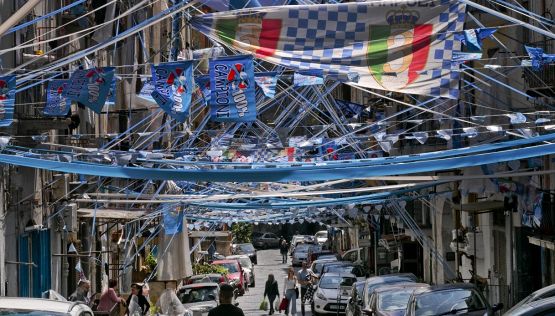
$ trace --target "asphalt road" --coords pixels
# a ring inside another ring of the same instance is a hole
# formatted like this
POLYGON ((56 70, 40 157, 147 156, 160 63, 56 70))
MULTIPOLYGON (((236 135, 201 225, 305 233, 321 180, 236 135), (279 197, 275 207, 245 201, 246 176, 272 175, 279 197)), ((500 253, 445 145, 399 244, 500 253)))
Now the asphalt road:
MULTIPOLYGON (((264 287, 268 274, 273 273, 278 283, 280 291, 280 296, 283 289, 283 280, 286 276, 287 269, 290 265, 290 261, 286 264, 282 264, 281 256, 278 249, 273 249, 271 250, 259 250, 257 253, 257 257, 258 263, 255 267, 255 287, 246 292, 244 296, 238 298, 239 306, 244 312, 245 315, 268 315, 269 310, 265 312, 258 309, 264 293, 264 287)), ((301 316, 300 299, 297 299, 297 316, 301 316)), ((310 316, 311 314, 309 305, 307 303, 305 316, 310 316)), ((300 268, 296 266, 295 270, 298 271, 300 268)), ((277 312, 273 315, 280 315, 277 312)))

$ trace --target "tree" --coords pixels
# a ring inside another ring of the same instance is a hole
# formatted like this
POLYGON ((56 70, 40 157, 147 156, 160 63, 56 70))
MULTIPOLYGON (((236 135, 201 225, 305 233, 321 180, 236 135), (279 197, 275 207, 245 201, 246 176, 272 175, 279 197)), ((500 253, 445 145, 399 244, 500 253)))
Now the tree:
POLYGON ((234 223, 232 226, 232 232, 233 236, 235 239, 235 243, 248 243, 252 242, 252 231, 253 229, 252 224, 248 223, 234 223))

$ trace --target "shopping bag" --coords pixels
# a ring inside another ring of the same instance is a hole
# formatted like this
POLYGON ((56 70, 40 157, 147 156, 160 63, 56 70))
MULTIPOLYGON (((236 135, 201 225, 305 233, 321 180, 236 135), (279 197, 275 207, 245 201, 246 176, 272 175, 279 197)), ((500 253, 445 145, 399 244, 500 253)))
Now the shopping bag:
POLYGON ((268 309, 268 304, 267 300, 264 299, 260 304, 259 307, 260 310, 267 311, 268 309))
POLYGON ((289 304, 289 300, 288 299, 284 297, 281 301, 280 305, 279 306, 279 311, 281 312, 283 310, 287 310, 288 304, 289 304))
POLYGON ((280 304, 279 300, 276 300, 274 306, 275 304, 274 310, 279 311, 280 304))

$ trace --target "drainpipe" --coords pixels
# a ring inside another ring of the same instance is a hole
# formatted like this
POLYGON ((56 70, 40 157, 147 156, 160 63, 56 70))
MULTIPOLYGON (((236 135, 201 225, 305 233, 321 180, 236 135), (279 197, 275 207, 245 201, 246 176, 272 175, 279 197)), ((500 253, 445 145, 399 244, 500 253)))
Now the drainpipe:
POLYGON ((0 25, 0 37, 21 20, 27 16, 34 8, 36 6, 42 1, 40 0, 29 0, 18 10, 8 18, 5 22, 0 25))

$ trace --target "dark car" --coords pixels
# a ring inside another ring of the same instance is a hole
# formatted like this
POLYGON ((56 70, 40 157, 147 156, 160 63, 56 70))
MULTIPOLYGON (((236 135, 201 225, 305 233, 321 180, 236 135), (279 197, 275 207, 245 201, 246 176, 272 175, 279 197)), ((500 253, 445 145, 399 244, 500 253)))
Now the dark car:
POLYGON ((280 238, 276 235, 272 233, 265 233, 253 239, 253 245, 256 247, 264 249, 272 248, 276 248, 279 246, 280 238))
POLYGON ((371 295, 376 288, 380 286, 389 285, 397 283, 416 282, 416 276, 411 273, 400 273, 398 274, 393 274, 371 277, 366 280, 363 293, 363 309, 366 309, 371 295))
POLYGON ((511 316, 546 316, 555 314, 555 297, 549 297, 544 299, 530 301, 521 304, 520 302, 502 316, 511 316))
POLYGON ((458 284, 452 284, 438 285, 416 289, 411 296, 407 305, 406 316, 432 316, 455 315, 470 315, 481 316, 485 315, 490 316, 503 307, 503 304, 497 304, 492 308, 487 301, 479 291, 475 288, 473 284, 463 283, 458 284))
POLYGON ((399 283, 393 285, 383 286, 376 288, 370 297, 368 306, 362 311, 365 315, 386 316, 404 316, 407 305, 411 295, 416 289, 429 287, 429 285, 422 283, 399 283))
POLYGON ((248 255, 251 260, 252 264, 257 264, 257 255, 256 250, 252 244, 250 243, 243 243, 241 244, 235 244, 233 247, 233 254, 236 255, 248 255))
POLYGON ((362 316, 362 294, 364 289, 365 281, 360 281, 355 283, 354 282, 352 289, 351 296, 347 304, 346 311, 346 316, 362 316))
POLYGON ((517 309, 521 306, 534 301, 541 300, 555 296, 555 284, 540 289, 536 291, 529 295, 511 308, 506 314, 510 314, 513 310, 517 309))

